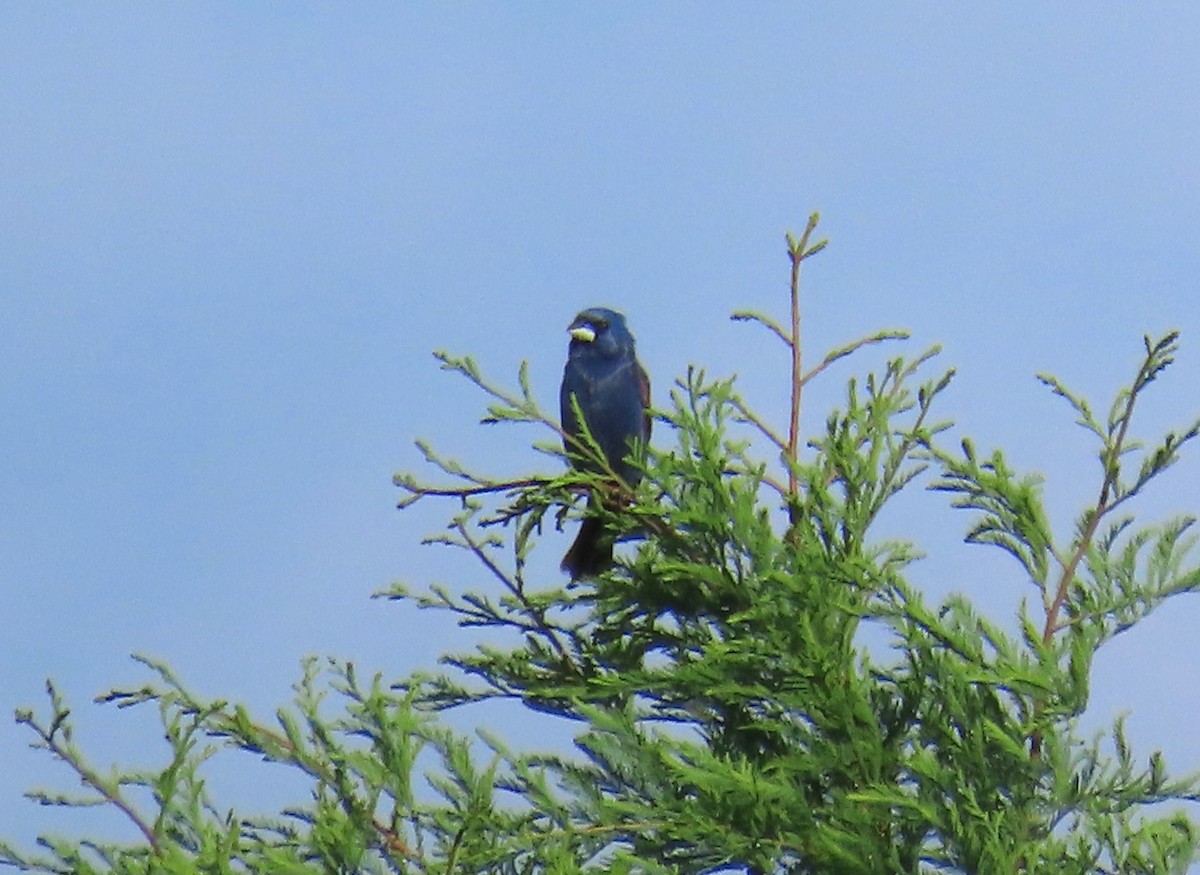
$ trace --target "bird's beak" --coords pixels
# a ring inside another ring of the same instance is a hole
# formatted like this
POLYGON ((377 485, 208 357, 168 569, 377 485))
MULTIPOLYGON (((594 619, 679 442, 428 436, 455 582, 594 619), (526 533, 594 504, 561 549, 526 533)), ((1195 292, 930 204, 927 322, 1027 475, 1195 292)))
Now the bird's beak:
POLYGON ((591 328, 585 325, 580 325, 568 329, 571 338, 580 342, 589 343, 595 340, 596 332, 591 328))

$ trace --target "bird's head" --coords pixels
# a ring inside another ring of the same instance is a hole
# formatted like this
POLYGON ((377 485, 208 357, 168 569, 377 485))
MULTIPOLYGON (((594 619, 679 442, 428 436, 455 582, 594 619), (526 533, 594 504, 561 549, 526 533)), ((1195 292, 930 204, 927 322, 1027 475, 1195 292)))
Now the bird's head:
POLYGON ((632 353, 634 348, 634 339, 628 329, 624 315, 610 309, 597 307, 584 310, 577 315, 568 328, 571 337, 570 346, 570 355, 597 356, 608 358, 616 358, 632 353))

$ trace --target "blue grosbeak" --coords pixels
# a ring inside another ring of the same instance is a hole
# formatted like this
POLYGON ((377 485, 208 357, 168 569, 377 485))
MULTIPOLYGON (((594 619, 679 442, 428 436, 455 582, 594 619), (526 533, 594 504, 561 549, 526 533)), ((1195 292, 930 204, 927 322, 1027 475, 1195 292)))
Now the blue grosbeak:
MULTIPOLYGON (((635 356, 635 343, 622 314, 603 308, 590 308, 580 313, 568 328, 571 338, 560 394, 561 416, 565 436, 564 445, 573 466, 582 471, 608 474, 590 454, 576 407, 611 470, 629 487, 637 486, 642 473, 628 458, 637 440, 643 448, 649 440, 651 426, 649 378, 635 356)), ((589 515, 583 519, 578 536, 562 560, 562 568, 573 580, 594 576, 612 564, 613 539, 599 518, 589 515)), ((614 494, 611 506, 619 506, 620 498, 614 494)))

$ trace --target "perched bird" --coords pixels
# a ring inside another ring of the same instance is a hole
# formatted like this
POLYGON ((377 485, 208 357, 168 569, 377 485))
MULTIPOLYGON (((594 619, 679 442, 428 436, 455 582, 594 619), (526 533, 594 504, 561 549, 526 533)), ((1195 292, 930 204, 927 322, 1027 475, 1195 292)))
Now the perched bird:
MULTIPOLYGON (((635 343, 622 314, 603 308, 590 308, 579 313, 568 328, 571 339, 560 394, 561 415, 566 453, 578 470, 606 473, 594 458, 589 459, 578 409, 594 442, 599 446, 609 467, 629 488, 637 485, 642 473, 628 458, 636 440, 644 447, 649 439, 651 427, 649 378, 635 356, 635 343)), ((562 560, 562 568, 574 580, 596 575, 612 564, 613 541, 600 519, 590 515, 583 520, 578 536, 562 560)))

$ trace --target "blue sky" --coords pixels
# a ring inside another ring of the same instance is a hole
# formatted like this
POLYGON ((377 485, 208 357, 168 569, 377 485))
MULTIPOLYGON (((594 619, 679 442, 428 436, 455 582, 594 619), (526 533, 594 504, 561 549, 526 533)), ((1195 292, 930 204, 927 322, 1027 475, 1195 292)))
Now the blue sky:
MULTIPOLYGON (((74 702, 80 742, 102 763, 161 757, 150 722, 87 704, 98 691, 146 679, 127 656, 136 650, 167 660, 202 693, 243 699, 265 714, 286 700, 304 654, 331 653, 398 676, 470 641, 446 622, 367 598, 394 579, 487 586, 487 578, 453 555, 416 543, 442 521, 434 507, 397 513, 391 473, 417 467, 416 436, 502 475, 548 464, 527 449, 531 433, 477 427, 483 398, 435 366, 433 348, 473 353, 493 377, 510 379, 525 358, 540 396, 553 406, 572 314, 598 302, 625 310, 659 392, 692 363, 740 377, 767 416, 784 417, 786 362, 764 334, 726 319, 734 308, 783 312, 787 292, 783 234, 818 209, 831 246, 805 269, 805 323, 810 354, 883 327, 911 330, 910 354, 936 342, 959 375, 941 410, 984 446, 1001 445, 1021 468, 1044 472, 1060 532, 1098 486, 1092 447, 1032 374, 1050 370, 1103 406, 1136 365, 1143 333, 1183 329, 1183 356, 1143 406, 1145 434, 1189 422, 1200 408, 1200 313, 1194 279, 1200 272, 1200 9, 1192 4, 836 4, 374 5, 216 3, 171 5, 7 4, 0 14, 0 566, 0 714, 40 701, 47 676, 74 702)), ((1113 644, 1099 659, 1091 721, 1131 708, 1130 735, 1143 752, 1162 747, 1175 770, 1200 769, 1193 596, 1113 644)), ((917 538, 932 554, 913 574, 934 595, 960 589, 1003 616, 1027 593, 1003 560, 957 543, 968 522, 926 495, 887 532, 917 538)), ((0 722, 0 824, 11 839, 70 829, 71 820, 20 798, 29 785, 67 786, 67 778, 6 719, 0 722)), ((1148 497, 1148 515, 1195 510, 1200 464, 1189 458, 1148 497)), ((819 423, 853 368, 842 366, 809 395, 809 426, 819 423)), ((89 813, 90 828, 122 835, 119 817, 89 813)), ((546 575, 567 536, 546 547, 546 575)))

